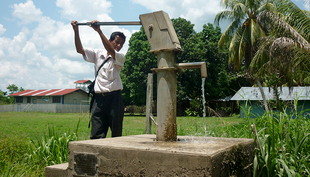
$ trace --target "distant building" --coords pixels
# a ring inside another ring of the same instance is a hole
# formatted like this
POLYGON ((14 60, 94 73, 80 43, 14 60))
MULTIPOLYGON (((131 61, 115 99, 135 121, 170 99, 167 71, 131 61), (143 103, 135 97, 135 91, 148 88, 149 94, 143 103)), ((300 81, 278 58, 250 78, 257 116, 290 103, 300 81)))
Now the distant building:
MULTIPOLYGON (((12 94, 8 95, 14 97, 14 103, 17 104, 21 104, 25 103, 25 104, 29 103, 34 104, 49 104, 53 103, 68 104, 81 104, 82 101, 88 100, 88 93, 83 90, 79 88, 74 89, 32 89, 26 90, 12 94)), ((88 102, 84 102, 83 104, 88 104, 88 102)))
MULTIPOLYGON (((262 96, 260 91, 258 87, 243 87, 230 99, 232 100, 239 101, 240 109, 240 117, 246 117, 246 113, 251 115, 249 117, 258 117, 262 116, 265 112, 262 96)), ((310 87, 292 87, 290 91, 288 87, 279 88, 280 94, 279 98, 284 101, 291 104, 285 111, 290 112, 294 111, 294 101, 298 102, 297 112, 304 111, 303 114, 305 116, 309 116, 310 110, 309 112, 310 106, 310 87)), ((275 100, 274 96, 273 89, 268 87, 263 87, 264 93, 267 100, 275 100)))
POLYGON ((89 112, 89 98, 88 94, 87 87, 91 82, 90 80, 81 80, 74 82, 77 88, 71 89, 30 89, 15 93, 8 96, 14 97, 14 105, 0 105, 0 112, 44 112, 64 113, 89 112))

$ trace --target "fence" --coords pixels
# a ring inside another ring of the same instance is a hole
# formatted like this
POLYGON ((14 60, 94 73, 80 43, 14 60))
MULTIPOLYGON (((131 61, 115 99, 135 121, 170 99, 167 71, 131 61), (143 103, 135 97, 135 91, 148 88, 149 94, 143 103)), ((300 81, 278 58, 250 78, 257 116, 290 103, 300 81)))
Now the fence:
POLYGON ((74 113, 89 112, 89 105, 83 104, 15 104, 13 105, 0 105, 0 112, 43 112, 62 113, 74 113))

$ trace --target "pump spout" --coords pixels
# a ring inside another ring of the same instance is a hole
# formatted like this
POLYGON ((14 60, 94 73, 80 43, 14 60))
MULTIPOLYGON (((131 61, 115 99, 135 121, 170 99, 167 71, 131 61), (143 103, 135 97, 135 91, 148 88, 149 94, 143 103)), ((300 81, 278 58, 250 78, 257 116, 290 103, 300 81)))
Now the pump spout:
POLYGON ((206 63, 204 62, 193 62, 189 63, 180 63, 176 64, 176 66, 175 67, 179 69, 187 69, 200 68, 201 70, 201 76, 202 78, 206 78, 207 76, 207 72, 206 63))

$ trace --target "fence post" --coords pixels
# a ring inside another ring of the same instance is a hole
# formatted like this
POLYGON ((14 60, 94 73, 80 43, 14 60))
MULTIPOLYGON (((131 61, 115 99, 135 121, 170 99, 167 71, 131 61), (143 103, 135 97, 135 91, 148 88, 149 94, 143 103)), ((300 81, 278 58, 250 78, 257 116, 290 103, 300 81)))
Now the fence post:
POLYGON ((152 111, 153 94, 153 75, 152 73, 148 73, 147 87, 146 102, 146 134, 151 134, 151 123, 152 123, 150 118, 152 111))

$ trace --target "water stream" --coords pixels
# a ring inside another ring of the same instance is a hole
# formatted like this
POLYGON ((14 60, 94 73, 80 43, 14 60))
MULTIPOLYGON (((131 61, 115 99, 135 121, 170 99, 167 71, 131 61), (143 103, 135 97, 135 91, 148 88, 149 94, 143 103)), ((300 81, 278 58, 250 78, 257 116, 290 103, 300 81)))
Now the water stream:
POLYGON ((204 91, 205 79, 207 78, 202 78, 202 83, 201 87, 202 91, 202 97, 203 111, 203 125, 205 133, 206 136, 206 122, 205 124, 206 111, 205 102, 206 104, 204 91))

